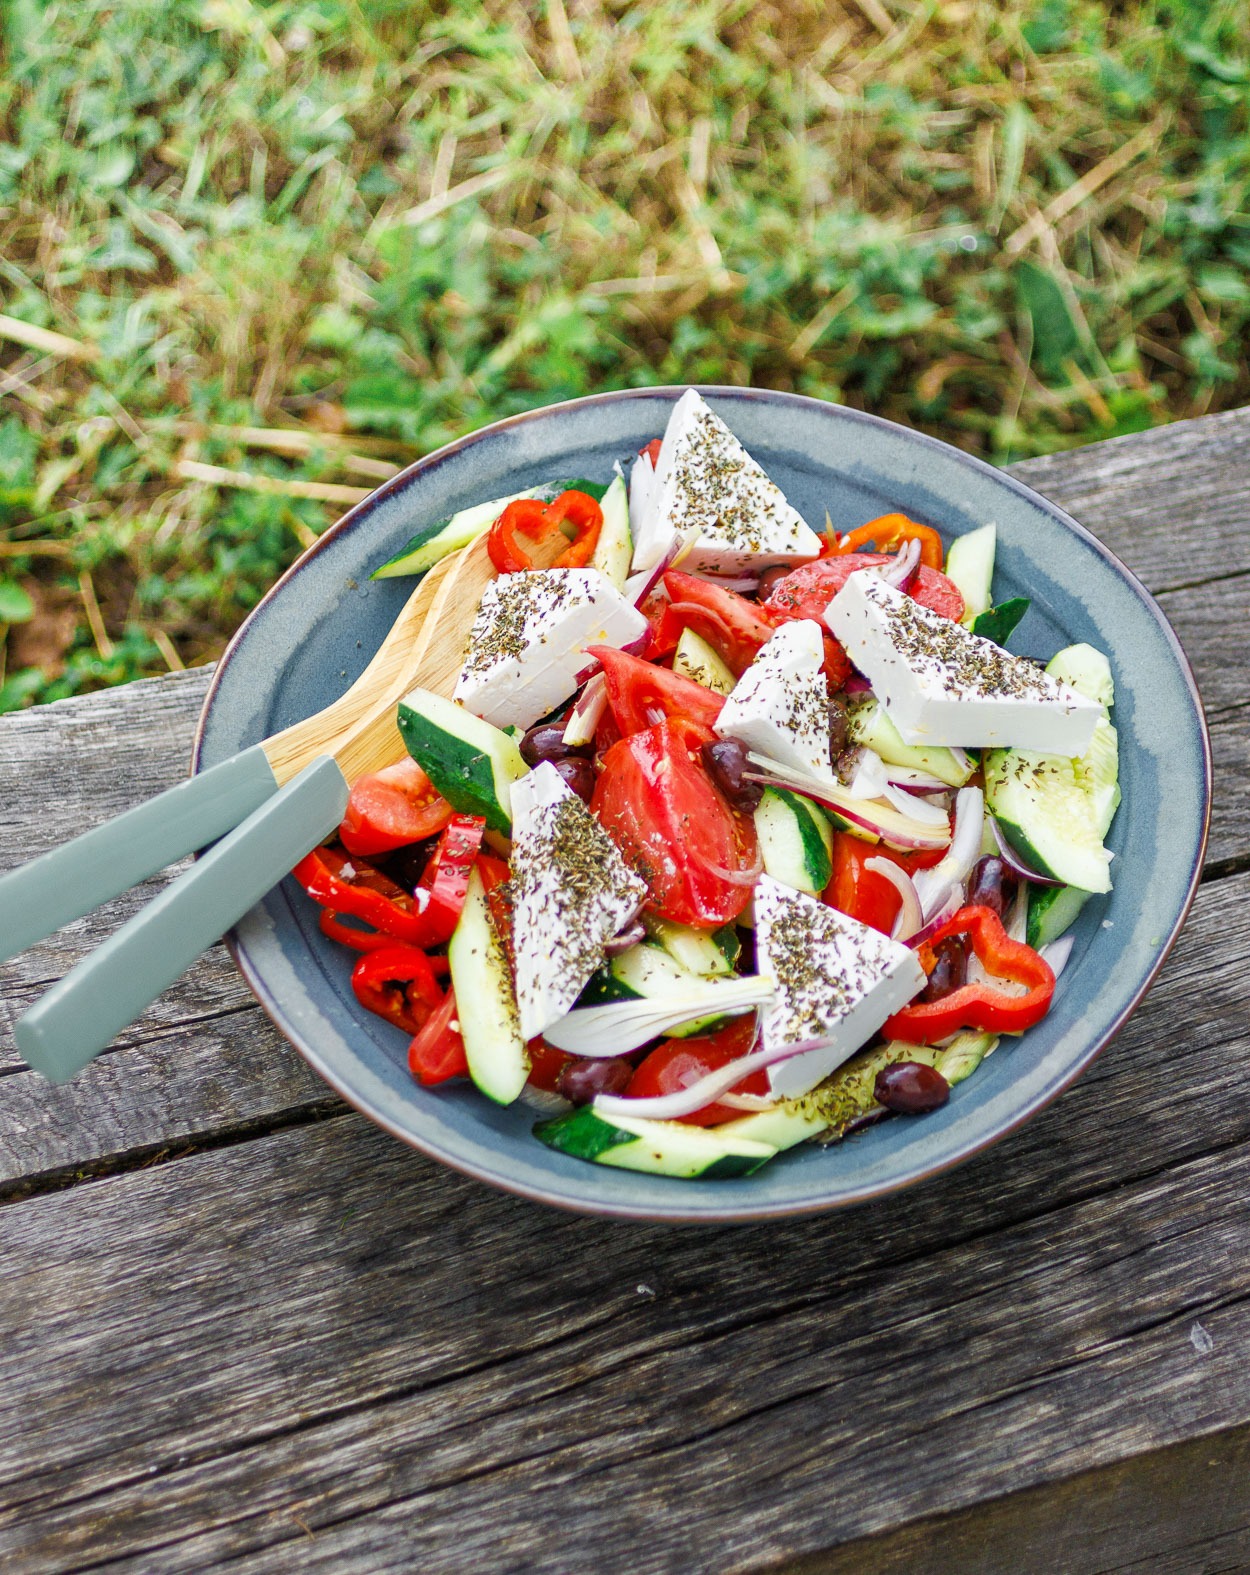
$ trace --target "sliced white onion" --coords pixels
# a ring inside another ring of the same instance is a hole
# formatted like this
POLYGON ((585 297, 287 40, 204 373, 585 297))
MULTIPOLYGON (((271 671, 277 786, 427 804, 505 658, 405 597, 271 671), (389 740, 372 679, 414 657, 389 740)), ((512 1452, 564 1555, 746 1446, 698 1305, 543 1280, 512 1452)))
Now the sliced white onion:
POLYGON ((749 780, 799 793, 831 808, 843 819, 883 838, 893 846, 911 849, 934 849, 947 847, 952 839, 945 822, 941 828, 924 824, 910 814, 904 817, 891 807, 852 799, 844 787, 830 778, 824 779, 750 751, 748 759, 759 769, 744 774, 749 780))
POLYGON ((707 1074, 686 1088, 667 1095, 644 1098, 598 1094, 591 1107, 595 1113, 605 1117, 619 1116, 663 1120, 680 1119, 716 1101, 736 1084, 752 1074, 813 1047, 812 1042, 759 1051, 740 1058, 707 1074))
POLYGON ((944 804, 931 803, 923 797, 919 797, 887 781, 884 786, 882 796, 901 813, 925 824, 949 828, 949 812, 944 804))
POLYGON ((970 775, 975 768, 975 762, 965 749, 956 746, 947 745, 948 752, 955 758, 960 770, 970 775))
POLYGON ((1028 899, 1029 893, 1027 884, 1022 881, 1018 883, 1012 908, 1004 926, 1009 938, 1016 941, 1025 942, 1027 938, 1028 899))
POLYGON ((780 1101, 766 1096, 728 1092, 720 1096, 718 1103, 726 1107, 753 1113, 775 1109, 780 1101))
POLYGON ((563 743, 572 748, 583 747, 593 742, 597 727, 607 707, 608 701, 605 675, 600 670, 590 677, 570 715, 563 736, 563 743))
POLYGON ((631 537, 634 544, 633 566, 642 569, 651 569, 650 554, 654 551, 657 557, 662 556, 663 544, 652 540, 652 524, 658 497, 655 467, 649 455, 641 454, 635 460, 630 470, 628 489, 628 502, 631 537))
POLYGON ((1075 938, 1072 934, 1067 934, 1040 948, 1039 955, 1047 962, 1056 978, 1062 973, 1070 958, 1075 938))
POLYGON ((902 900, 902 905, 893 925, 891 936, 896 941, 906 941, 921 928, 923 921, 921 906, 913 881, 909 875, 890 860, 880 856, 874 856, 865 861, 864 868, 882 876, 897 890, 902 900))
POLYGON ((629 1053, 670 1028, 701 1017, 740 1015, 773 999, 773 980, 760 975, 702 981, 664 996, 629 999, 594 1007, 576 1008, 543 1032, 546 1043, 569 1054, 594 1058, 609 1058, 629 1053))
POLYGON ((887 784, 887 779, 884 766, 879 757, 868 748, 860 748, 855 757, 855 765, 849 782, 845 784, 844 790, 850 798, 860 800, 869 800, 881 797, 887 784))
POLYGON ((944 894, 940 892, 931 900, 934 904, 933 911, 922 927, 909 938, 907 944, 915 949, 926 941, 963 906, 963 889, 957 885, 950 885, 944 894))
POLYGON ((951 886, 962 889, 980 853, 984 814, 984 797, 980 788, 964 786, 956 795, 954 833, 946 856, 933 868, 918 872, 915 883, 926 921, 931 919, 939 901, 947 900, 951 886))
POLYGON ((887 765, 885 768, 886 780, 892 784, 922 792, 950 792, 950 784, 928 773, 915 768, 887 765))

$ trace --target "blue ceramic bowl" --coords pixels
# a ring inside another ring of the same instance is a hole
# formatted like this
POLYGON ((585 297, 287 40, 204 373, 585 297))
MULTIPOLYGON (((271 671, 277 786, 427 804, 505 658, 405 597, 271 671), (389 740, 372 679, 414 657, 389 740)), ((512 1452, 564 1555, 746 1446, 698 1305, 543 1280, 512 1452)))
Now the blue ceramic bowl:
MULTIPOLYGON (((1015 651, 1048 657, 1065 644, 1085 640, 1109 654, 1114 672, 1124 801, 1112 830, 1114 893, 1088 902, 1075 929, 1075 947, 1047 1019, 1020 1040, 1008 1039, 942 1110, 923 1119, 887 1121, 827 1150, 805 1144, 746 1179, 700 1183, 639 1175, 581 1162, 545 1149, 530 1134, 535 1117, 523 1104, 501 1109, 467 1087, 428 1091, 414 1085, 405 1066, 406 1036, 359 1008, 349 987, 349 958, 319 933, 314 907, 289 880, 248 915, 232 938, 237 964, 273 1021, 340 1095, 394 1135, 459 1170, 535 1200, 608 1216, 694 1221, 746 1220, 827 1209, 888 1193, 953 1165, 1009 1132, 1065 1089, 1119 1029, 1144 995, 1183 922, 1199 876, 1208 818, 1211 758, 1198 695, 1182 649, 1150 595, 1108 550, 1058 508, 998 471, 934 439, 851 410, 772 391, 710 388, 704 394, 806 518, 820 526, 827 511, 843 530, 895 509, 934 523, 949 537, 993 520, 1000 529, 995 598, 1027 594, 1033 605, 1012 642, 1015 651)), ((663 429, 679 388, 604 394, 511 418, 454 443, 386 483, 322 537, 256 608, 223 656, 204 706, 194 765, 203 769, 327 705, 359 674, 413 588, 410 580, 369 581, 369 573, 423 527, 458 508, 560 475, 601 477, 663 429)))

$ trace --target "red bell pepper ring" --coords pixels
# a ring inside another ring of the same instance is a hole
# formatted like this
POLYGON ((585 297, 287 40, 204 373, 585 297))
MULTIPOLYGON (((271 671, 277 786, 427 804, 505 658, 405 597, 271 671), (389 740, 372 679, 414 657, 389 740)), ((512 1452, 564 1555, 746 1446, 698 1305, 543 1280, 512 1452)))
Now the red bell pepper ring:
POLYGON ((410 1072, 424 1086, 433 1086, 454 1077, 468 1075, 468 1062, 457 1019, 454 990, 449 988, 440 1004, 428 1018, 409 1046, 408 1061, 410 1072))
POLYGON ((342 923, 342 916, 324 907, 319 914, 319 926, 323 934, 338 943, 363 953, 394 944, 394 938, 382 932, 365 930, 342 923))
POLYGON ((366 1009, 413 1034, 419 1033, 434 1012, 443 1004, 444 994, 437 981, 430 961, 421 949, 407 945, 388 945, 368 952, 358 960, 351 976, 352 989, 357 999, 366 1009))
POLYGON ((457 813, 451 817, 418 884, 418 890, 429 894, 423 915, 438 934, 440 942, 450 940, 465 904, 470 874, 479 852, 486 823, 484 817, 457 813))
POLYGON ((964 1028, 999 1033, 1017 1033, 1034 1026, 1047 1013, 1053 996, 1056 977, 1048 964, 1031 946, 1009 939, 997 914, 983 905, 962 908, 928 938, 932 947, 951 935, 967 935, 976 956, 986 970, 996 978, 1027 986, 1027 993, 1015 996, 985 983, 967 984, 936 1001, 912 1003, 886 1020, 881 1031, 886 1037, 918 1044, 933 1044, 964 1028))
POLYGON ((572 568, 585 567, 593 554, 603 523, 602 509, 596 500, 576 489, 569 489, 547 504, 535 499, 516 499, 507 506, 491 528, 488 538, 488 553, 498 573, 513 573, 543 567, 572 568), (558 537, 570 543, 553 558, 551 554, 558 537))
POLYGON ((291 873, 312 899, 335 914, 359 918, 387 937, 426 949, 445 939, 426 914, 430 896, 424 892, 415 898, 362 859, 349 859, 340 847, 318 847, 303 859, 291 873))

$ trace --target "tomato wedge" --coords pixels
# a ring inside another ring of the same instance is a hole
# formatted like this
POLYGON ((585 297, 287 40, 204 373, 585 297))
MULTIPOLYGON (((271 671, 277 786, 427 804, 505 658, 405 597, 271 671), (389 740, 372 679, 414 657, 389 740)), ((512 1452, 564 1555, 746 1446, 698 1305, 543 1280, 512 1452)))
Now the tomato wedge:
POLYGON ((775 630, 777 621, 741 595, 679 570, 667 570, 662 578, 671 602, 662 628, 667 632, 671 624, 692 629, 709 643, 738 677, 745 671, 775 630))
POLYGON ((452 817, 452 806, 438 794, 416 761, 408 758, 354 783, 344 819, 338 831, 341 842, 350 854, 363 858, 387 852, 436 835, 452 817))
POLYGON ((736 918, 747 905, 760 865, 752 820, 736 815, 707 774, 701 762, 701 746, 715 737, 710 729, 686 720, 668 720, 622 739, 607 751, 590 806, 631 867, 635 868, 650 888, 647 907, 667 920, 714 929, 736 918))
POLYGON ((884 857, 908 874, 939 863, 947 850, 941 849, 906 852, 868 843, 845 832, 837 832, 834 838, 832 878, 823 895, 825 903, 888 936, 902 904, 901 895, 886 877, 864 867, 868 859, 884 857))
POLYGON ((454 991, 449 987, 443 1000, 426 1021, 409 1046, 408 1059, 410 1072, 423 1086, 433 1086, 456 1076, 468 1076, 468 1066, 464 1043, 457 1023, 454 991))
MULTIPOLYGON (((821 618, 830 601, 855 570, 890 562, 889 554, 849 553, 824 558, 797 568, 774 585, 763 606, 775 620, 821 618)), ((909 593, 919 604, 955 621, 963 617, 964 605, 962 595, 946 575, 922 563, 909 593)))
POLYGON ((687 678, 615 648, 595 646, 587 648, 587 655, 599 659, 605 676, 609 704, 618 729, 625 736, 647 729, 663 718, 685 718, 710 728, 719 716, 725 697, 687 678))
MULTIPOLYGON (((683 1039, 668 1039, 649 1053, 636 1069, 626 1089, 626 1097, 653 1097, 679 1092, 709 1073, 748 1053, 754 1042, 757 1030, 755 1014, 751 1013, 736 1019, 714 1034, 683 1039)), ((687 1124, 709 1126, 741 1117, 745 1112, 721 1103, 713 1103, 681 1118, 687 1124)), ((761 1069, 751 1074, 730 1091, 736 1094, 769 1095, 767 1072, 761 1069)))

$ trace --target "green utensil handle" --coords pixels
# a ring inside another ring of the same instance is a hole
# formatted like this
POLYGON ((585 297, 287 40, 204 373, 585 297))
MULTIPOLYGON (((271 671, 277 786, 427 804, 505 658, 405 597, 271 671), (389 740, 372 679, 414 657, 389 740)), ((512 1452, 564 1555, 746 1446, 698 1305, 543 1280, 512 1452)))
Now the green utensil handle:
POLYGON ((264 750, 258 744, 0 877, 0 962, 15 955, 180 858, 210 844, 246 818, 279 789, 264 750))
POLYGON ((16 1025, 15 1040, 29 1064, 53 1082, 64 1082, 88 1064, 122 1030, 336 827, 346 808, 349 787, 333 758, 324 755, 312 763, 42 996, 16 1025))

